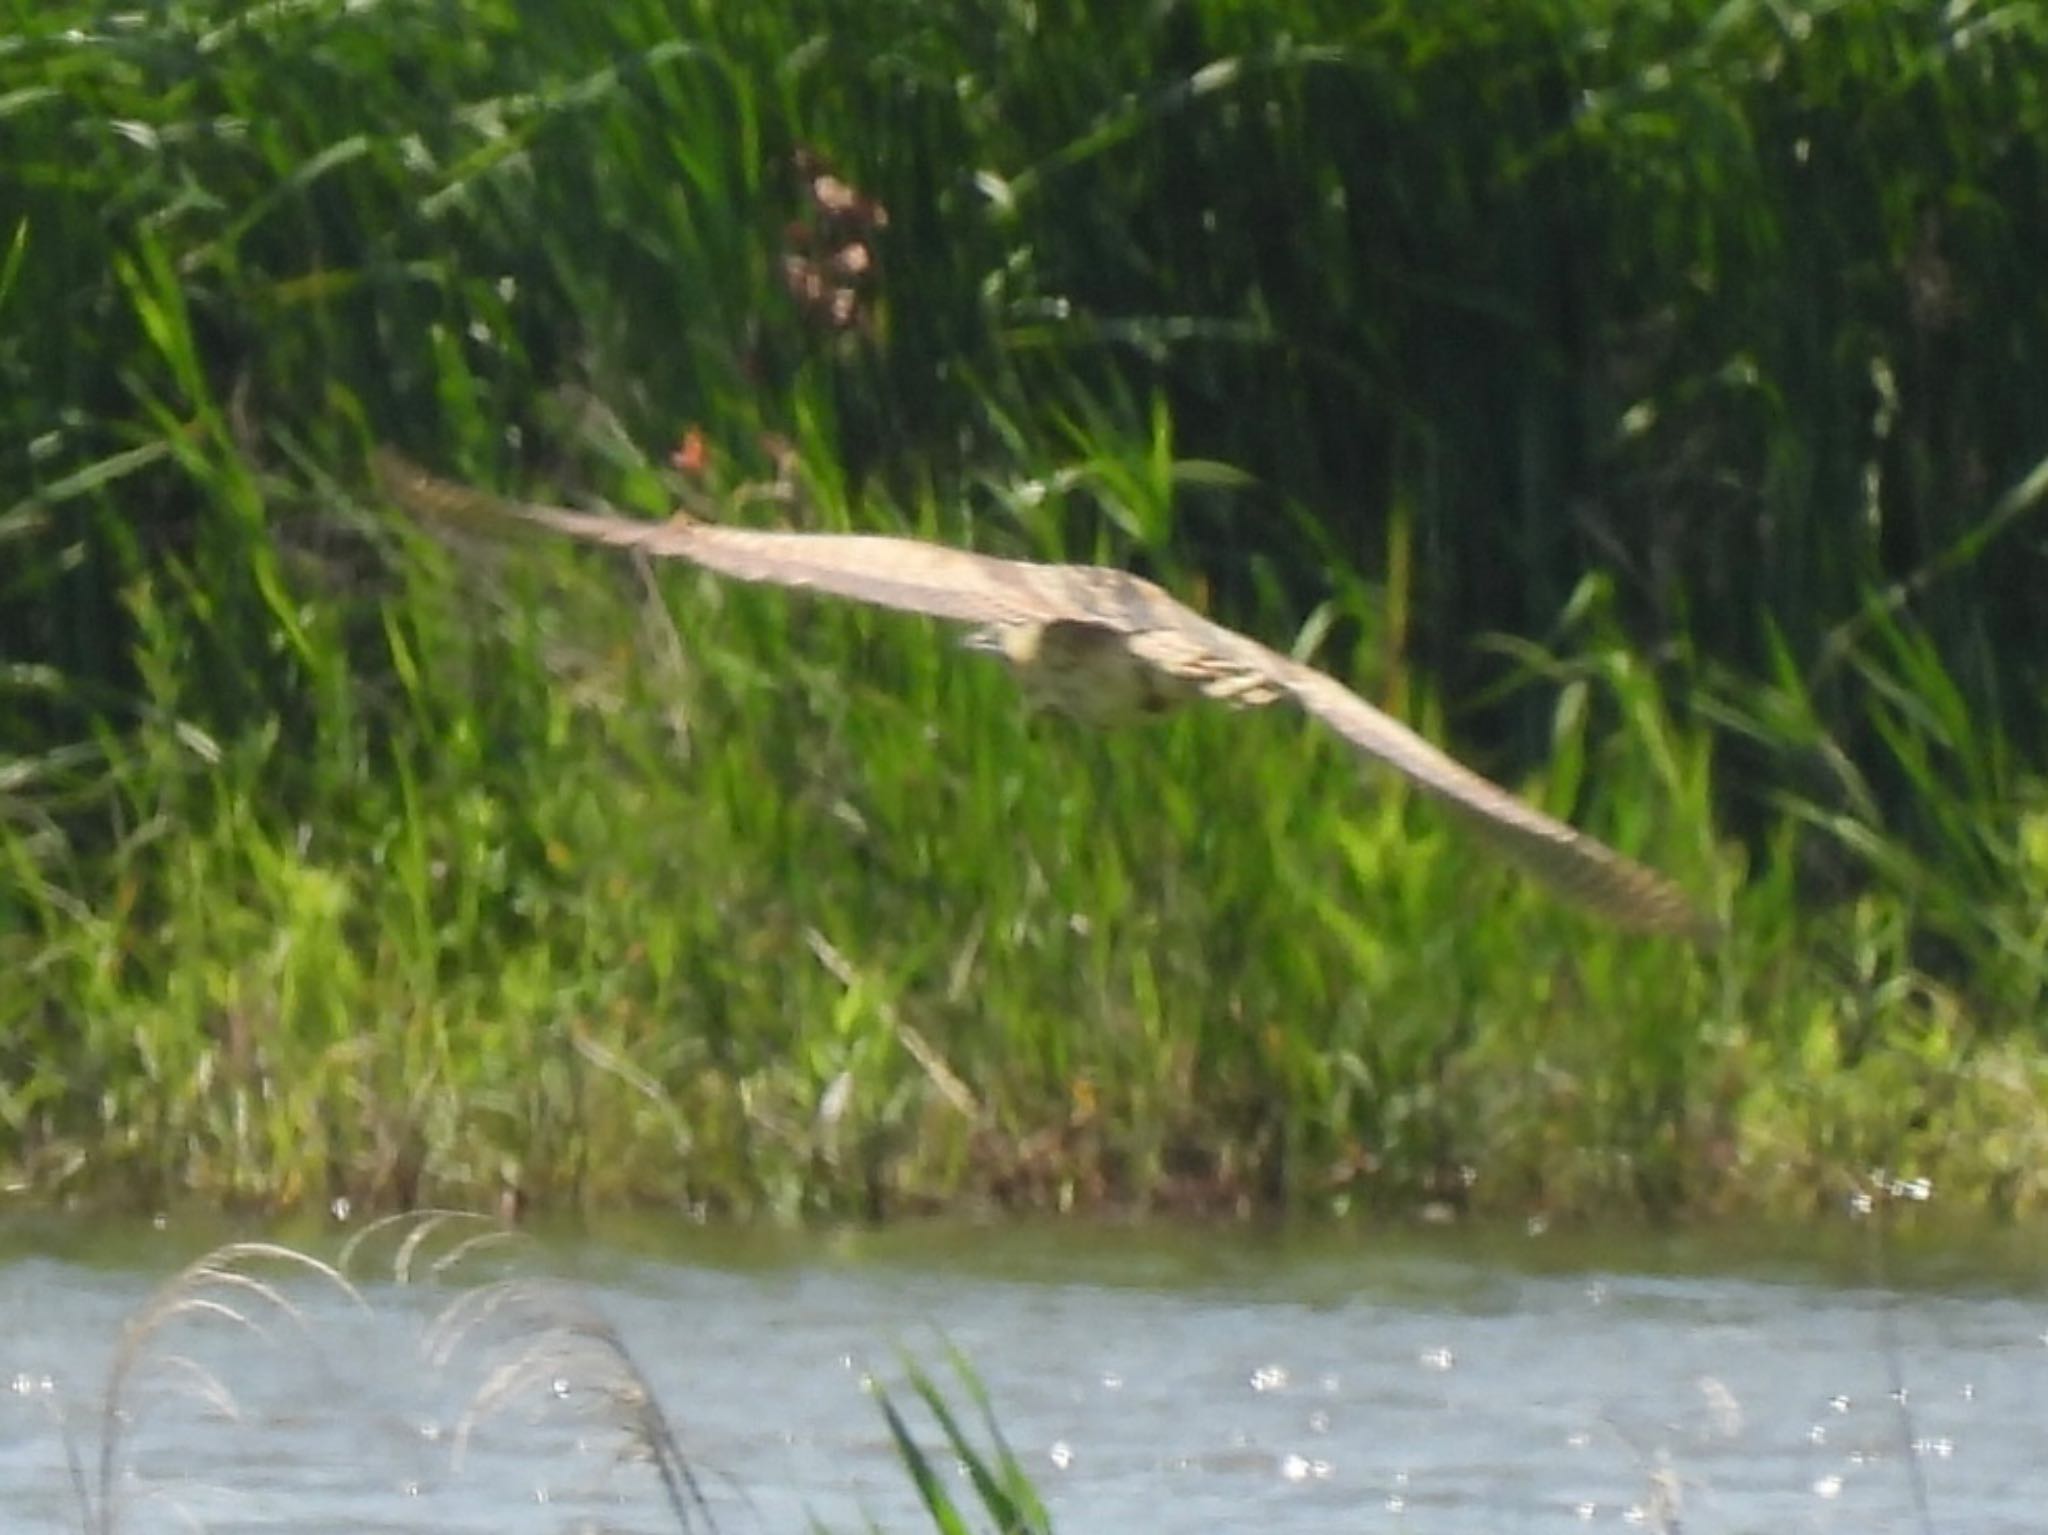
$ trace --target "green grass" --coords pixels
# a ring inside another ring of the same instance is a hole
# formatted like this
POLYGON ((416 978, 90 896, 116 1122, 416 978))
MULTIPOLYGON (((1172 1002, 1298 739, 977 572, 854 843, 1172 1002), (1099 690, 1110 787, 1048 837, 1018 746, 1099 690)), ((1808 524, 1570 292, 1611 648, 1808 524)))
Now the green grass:
POLYGON ((2046 1196, 2044 652, 2024 542, 2041 495, 2048 38, 2028 6, 1934 19, 1918 6, 1188 4, 1146 23, 1104 6, 340 5, 176 6, 106 24, 26 5, 0 52, 0 465, 0 1171, 40 1197, 410 1202, 491 1194, 790 1214, 950 1203, 1348 1208, 1446 1198, 1498 1209, 1804 1210, 1884 1165, 1996 1210, 2037 1210, 2046 1196), (1716 954, 1607 935, 1519 883, 1433 814, 1293 719, 1202 716, 1107 741, 1020 715, 1006 681, 935 629, 549 546, 436 546, 369 496, 361 456, 378 439, 486 484, 663 508, 660 457, 686 421, 703 425, 722 492, 772 474, 771 432, 795 444, 801 501, 734 504, 733 519, 900 530, 995 551, 1125 563, 1347 678, 1580 824, 1671 871, 1730 925, 1716 954), (865 332, 808 327, 781 285, 796 145, 813 144, 891 210, 865 332))
POLYGON ((948 1486, 963 1475, 974 1493, 970 1507, 980 1510, 990 1528, 1008 1535, 1049 1535, 1053 1523, 1028 1473, 1004 1440, 989 1394, 968 1360, 955 1349, 947 1349, 958 1390, 977 1410, 988 1443, 985 1447, 967 1427, 941 1381, 909 1357, 902 1362, 908 1388, 937 1425, 945 1443, 951 1468, 934 1464, 932 1454, 919 1443, 911 1423, 881 1383, 871 1385, 898 1453, 937 1529, 950 1535, 964 1535, 977 1527, 948 1486))

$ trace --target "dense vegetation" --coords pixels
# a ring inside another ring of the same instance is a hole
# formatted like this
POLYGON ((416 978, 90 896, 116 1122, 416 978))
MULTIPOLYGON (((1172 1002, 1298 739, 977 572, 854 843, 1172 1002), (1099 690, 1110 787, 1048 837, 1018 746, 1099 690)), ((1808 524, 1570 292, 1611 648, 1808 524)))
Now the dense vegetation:
POLYGON ((2034 4, 1200 1, 1153 7, 1040 3, 169 3, 126 14, 23 0, 0 56, 0 1173, 37 1197, 667 1200, 715 1209, 907 1208, 961 1198, 1213 1208, 1454 1200, 1501 1208, 1799 1209, 1879 1167, 1923 1175, 1961 1204, 2026 1210, 2048 1198, 2048 673, 2040 516, 2048 467, 2048 22, 2034 4), (1149 571, 1220 617, 1302 651, 1557 811, 1672 872, 1730 924, 1711 954, 1598 932, 1292 719, 1200 716, 1106 742, 1020 715, 1004 679, 935 629, 552 546, 433 543, 375 500, 361 465, 376 440, 485 483, 660 512, 680 471, 729 496, 733 519, 904 530, 996 551, 1101 559, 1149 571), (866 277, 808 192, 824 164, 889 214, 859 227, 866 277))

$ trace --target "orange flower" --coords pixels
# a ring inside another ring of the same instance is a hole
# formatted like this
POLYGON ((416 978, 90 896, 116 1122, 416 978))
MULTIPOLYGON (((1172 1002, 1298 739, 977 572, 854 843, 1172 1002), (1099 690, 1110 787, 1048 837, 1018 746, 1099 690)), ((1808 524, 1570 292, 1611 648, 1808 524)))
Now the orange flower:
POLYGON ((699 427, 692 423, 685 428, 678 444, 669 457, 670 465, 680 472, 693 478, 701 478, 708 472, 710 456, 707 440, 699 427))

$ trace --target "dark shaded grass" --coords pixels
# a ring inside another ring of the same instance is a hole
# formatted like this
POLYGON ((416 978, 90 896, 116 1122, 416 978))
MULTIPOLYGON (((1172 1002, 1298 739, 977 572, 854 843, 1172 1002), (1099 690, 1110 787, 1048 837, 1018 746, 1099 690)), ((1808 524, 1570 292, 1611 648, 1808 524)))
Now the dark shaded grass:
POLYGON ((2000 1209, 2040 1203, 2040 664, 2030 517, 2039 496, 2044 41, 2035 11, 1527 4, 1178 8, 1144 22, 1081 7, 181 6, 99 25, 32 7, 0 53, 0 439, 0 868, 0 1152, 24 1186, 137 1197, 658 1199, 731 1209, 902 1208, 958 1197, 1213 1208, 1451 1198, 1503 1206, 1798 1207, 1881 1165, 1926 1167, 2000 1209), (1718 956, 1609 938, 1518 887, 1399 793, 1360 791, 1343 756, 1288 721, 1198 718, 1107 743, 1017 716, 1005 685, 926 629, 550 549, 428 548, 362 495, 361 449, 382 437, 486 482, 663 507, 658 457, 684 421, 702 424, 722 491, 771 476, 774 432, 796 444, 800 500, 735 505, 735 518, 898 529, 996 550, 1131 563, 1382 696, 1534 793, 1673 871, 1733 923, 1718 956), (864 331, 807 329, 778 275, 804 142, 892 210, 864 331))

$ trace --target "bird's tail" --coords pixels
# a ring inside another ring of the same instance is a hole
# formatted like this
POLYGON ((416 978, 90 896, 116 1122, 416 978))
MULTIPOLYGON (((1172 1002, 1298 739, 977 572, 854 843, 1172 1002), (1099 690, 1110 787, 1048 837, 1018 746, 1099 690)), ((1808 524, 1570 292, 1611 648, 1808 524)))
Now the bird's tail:
POLYGON ((509 503, 489 493, 439 478, 391 448, 381 445, 371 449, 369 464, 374 482, 390 501, 416 515, 440 522, 485 530, 500 527, 513 514, 509 503))

